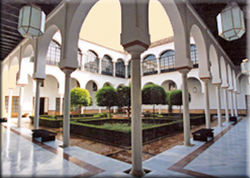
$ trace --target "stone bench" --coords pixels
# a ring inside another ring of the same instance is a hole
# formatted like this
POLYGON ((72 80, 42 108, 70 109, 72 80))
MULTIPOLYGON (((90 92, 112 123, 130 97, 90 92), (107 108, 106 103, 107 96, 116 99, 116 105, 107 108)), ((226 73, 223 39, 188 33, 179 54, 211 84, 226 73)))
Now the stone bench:
POLYGON ((193 137, 193 140, 203 141, 207 141, 207 137, 212 137, 212 138, 214 137, 213 132, 214 129, 209 129, 204 128, 200 129, 192 133, 193 137))
POLYGON ((43 129, 36 129, 32 130, 33 134, 32 132, 32 137, 33 139, 41 137, 41 141, 43 142, 47 141, 51 141, 55 140, 55 135, 56 137, 57 133, 53 132, 43 129))

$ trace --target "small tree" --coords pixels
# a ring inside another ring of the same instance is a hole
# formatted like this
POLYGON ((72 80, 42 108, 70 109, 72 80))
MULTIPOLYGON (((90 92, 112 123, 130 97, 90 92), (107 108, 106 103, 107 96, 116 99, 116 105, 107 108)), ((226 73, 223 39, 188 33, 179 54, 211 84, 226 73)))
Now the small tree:
POLYGON ((154 120, 155 118, 155 105, 162 104, 167 104, 167 99, 166 101, 167 95, 167 94, 163 87, 154 84, 150 84, 146 86, 142 89, 142 104, 148 104, 153 105, 154 120))
POLYGON ((91 98, 88 90, 82 88, 76 87, 78 88, 73 88, 71 91, 71 96, 70 94, 71 100, 71 107, 76 107, 76 106, 80 107, 80 110, 82 106, 89 106, 91 102, 91 98))
MULTIPOLYGON (((180 116, 181 114, 181 106, 183 105, 182 100, 182 90, 174 90, 176 91, 172 91, 168 93, 168 100, 169 106, 172 110, 172 106, 175 105, 180 106, 180 116)), ((191 96, 188 92, 189 102, 191 101, 191 96)))
POLYGON ((112 87, 110 86, 106 86, 98 90, 95 96, 96 97, 96 101, 98 106, 104 106, 108 107, 109 111, 109 116, 111 120, 111 110, 110 112, 111 107, 116 105, 117 103, 117 95, 116 90, 112 87))
POLYGON ((128 112, 130 112, 131 100, 131 88, 130 86, 127 86, 119 88, 117 90, 117 105, 120 107, 127 106, 128 108, 128 112))

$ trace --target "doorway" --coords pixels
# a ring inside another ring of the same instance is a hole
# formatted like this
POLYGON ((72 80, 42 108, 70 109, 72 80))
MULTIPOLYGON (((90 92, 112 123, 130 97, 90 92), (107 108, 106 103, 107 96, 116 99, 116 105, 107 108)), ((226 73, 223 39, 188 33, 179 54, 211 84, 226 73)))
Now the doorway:
POLYGON ((40 108, 39 115, 44 115, 44 111, 45 107, 44 109, 45 105, 45 98, 43 97, 44 98, 40 98, 40 108))

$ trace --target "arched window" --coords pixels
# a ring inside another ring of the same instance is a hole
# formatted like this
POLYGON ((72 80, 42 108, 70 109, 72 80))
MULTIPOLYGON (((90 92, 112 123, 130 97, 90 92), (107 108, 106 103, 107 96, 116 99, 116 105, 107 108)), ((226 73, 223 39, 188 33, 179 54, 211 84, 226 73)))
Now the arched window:
POLYGON ((108 75, 112 76, 113 74, 113 68, 112 59, 107 55, 106 54, 102 60, 102 74, 107 75, 108 75))
POLYGON ((131 76, 131 59, 128 64, 128 78, 132 77, 131 76))
POLYGON ((125 67, 124 62, 120 59, 118 59, 116 63, 116 70, 115 68, 116 72, 116 77, 126 78, 125 77, 125 67))
POLYGON ((190 45, 190 54, 191 60, 193 63, 193 67, 196 68, 198 67, 198 58, 196 45, 190 45))
POLYGON ((99 69, 99 60, 96 53, 92 51, 88 51, 86 55, 85 54, 84 67, 85 71, 93 72, 94 73, 98 73, 99 69))
POLYGON ((175 59, 175 54, 174 50, 168 50, 163 53, 162 54, 160 57, 160 65, 161 73, 175 70, 175 65, 174 67, 175 59))
POLYGON ((144 59, 142 63, 143 73, 143 75, 148 75, 157 73, 157 60, 155 56, 153 55, 149 55, 145 58, 144 59))
POLYGON ((78 69, 81 70, 82 66, 82 53, 80 49, 78 47, 78 69))
POLYGON ((52 40, 49 45, 49 47, 47 53, 46 60, 46 64, 53 65, 58 65, 59 61, 60 63, 60 58, 61 48, 60 44, 53 40, 52 40))

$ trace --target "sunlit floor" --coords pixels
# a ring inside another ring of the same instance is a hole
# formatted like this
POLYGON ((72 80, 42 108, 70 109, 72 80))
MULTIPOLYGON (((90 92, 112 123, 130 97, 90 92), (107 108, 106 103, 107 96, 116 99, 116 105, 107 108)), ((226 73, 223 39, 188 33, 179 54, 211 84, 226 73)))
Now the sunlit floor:
MULTIPOLYGON (((71 177, 75 176, 114 177, 133 177, 123 172, 131 168, 131 165, 81 148, 75 147, 61 148, 62 142, 57 140, 42 143, 36 140, 32 140, 31 135, 31 130, 24 128, 17 128, 15 124, 2 123, 3 134, 2 153, 2 172, 3 176, 40 176, 67 176, 71 177)), ((193 146, 189 147, 181 145, 176 146, 143 162, 143 168, 151 171, 144 177, 230 177, 247 177, 247 165, 248 147, 247 147, 249 124, 247 118, 242 118, 238 117, 238 123, 228 122, 224 122, 222 127, 214 127, 214 139, 207 142, 194 141, 191 139, 193 146)))

